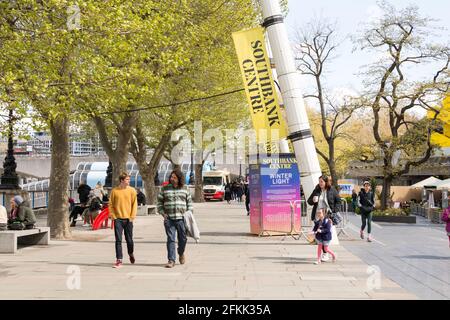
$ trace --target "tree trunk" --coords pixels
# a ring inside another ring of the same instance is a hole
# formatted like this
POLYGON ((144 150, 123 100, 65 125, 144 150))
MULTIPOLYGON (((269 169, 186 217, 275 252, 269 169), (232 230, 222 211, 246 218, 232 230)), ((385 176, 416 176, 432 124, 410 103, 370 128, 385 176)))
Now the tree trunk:
POLYGON ((199 203, 205 202, 203 192, 202 172, 203 168, 203 164, 195 164, 195 187, 194 202, 199 203))
POLYGON ((144 176, 143 178, 145 185, 145 190, 146 194, 147 204, 154 205, 156 205, 157 201, 157 197, 158 195, 155 183, 154 182, 154 178, 144 180, 144 176))
MULTIPOLYGON (((389 176, 388 177, 384 177, 383 182, 383 187, 381 197, 381 210, 386 210, 389 206, 390 197, 391 191, 391 187, 393 179, 393 177, 389 176)), ((375 190, 372 191, 375 193, 375 190)))
POLYGON ((141 175, 144 182, 145 191, 147 199, 147 204, 156 204, 157 198, 157 191, 155 183, 155 177, 158 173, 158 168, 165 149, 170 141, 170 129, 160 138, 158 144, 154 149, 150 162, 147 163, 147 153, 148 147, 146 143, 146 138, 139 122, 136 126, 135 135, 135 139, 131 139, 131 147, 130 149, 137 163, 141 175))
POLYGON ((327 163, 329 168, 331 179, 332 177, 333 184, 337 189, 338 187, 338 178, 336 170, 335 155, 335 147, 334 142, 335 144, 335 139, 330 138, 327 142, 328 142, 329 150, 329 155, 328 159, 329 159, 327 163))
POLYGON ((49 122, 52 139, 51 166, 51 171, 49 187, 49 197, 48 208, 47 223, 50 228, 52 238, 61 239, 71 238, 71 234, 69 224, 68 199, 68 188, 70 172, 69 128, 69 121, 67 117, 61 117, 49 122))
POLYGON ((99 133, 100 141, 113 166, 113 174, 112 187, 118 186, 119 182, 119 176, 122 172, 126 172, 126 165, 128 158, 128 145, 132 136, 133 128, 135 127, 137 119, 137 115, 133 114, 128 114, 124 116, 121 125, 116 127, 118 133, 116 147, 114 150, 113 145, 108 136, 106 128, 105 120, 97 116, 93 117, 94 122, 99 133))
POLYGON ((113 175, 112 186, 113 188, 119 185, 119 175, 123 172, 127 172, 126 168, 126 164, 128 159, 128 149, 126 145, 120 149, 119 150, 119 146, 115 151, 115 154, 113 158, 110 158, 111 161, 113 166, 113 175))

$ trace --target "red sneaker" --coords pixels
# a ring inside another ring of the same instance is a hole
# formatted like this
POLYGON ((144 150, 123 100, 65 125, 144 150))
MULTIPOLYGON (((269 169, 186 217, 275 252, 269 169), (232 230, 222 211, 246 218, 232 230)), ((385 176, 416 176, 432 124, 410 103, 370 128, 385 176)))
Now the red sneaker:
POLYGON ((122 266, 122 261, 118 259, 117 261, 116 259, 115 265, 114 263, 113 268, 121 268, 122 266))

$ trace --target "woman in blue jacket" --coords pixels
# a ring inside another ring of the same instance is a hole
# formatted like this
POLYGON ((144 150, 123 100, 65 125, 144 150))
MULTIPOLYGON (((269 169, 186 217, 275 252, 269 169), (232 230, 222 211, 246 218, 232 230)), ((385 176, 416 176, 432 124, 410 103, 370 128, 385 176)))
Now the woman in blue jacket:
POLYGON ((316 241, 318 245, 317 254, 317 260, 315 264, 321 264, 321 255, 323 250, 331 255, 334 263, 336 259, 334 252, 329 249, 329 244, 332 238, 331 232, 331 228, 332 224, 330 219, 326 216, 325 218, 324 209, 319 209, 316 214, 317 219, 314 226, 313 231, 315 234, 316 241))

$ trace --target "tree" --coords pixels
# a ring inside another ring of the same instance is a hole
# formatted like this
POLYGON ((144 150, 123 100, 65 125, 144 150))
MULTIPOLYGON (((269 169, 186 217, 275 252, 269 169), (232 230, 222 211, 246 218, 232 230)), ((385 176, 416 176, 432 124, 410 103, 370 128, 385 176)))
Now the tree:
POLYGON ((78 30, 69 31, 66 26, 67 18, 66 12, 68 3, 64 1, 49 3, 24 1, 17 0, 7 2, 2 0, 0 14, 2 33, 5 39, 0 60, 3 66, 7 65, 12 66, 10 70, 15 76, 9 79, 1 78, 10 84, 17 99, 23 107, 22 114, 31 106, 40 120, 46 123, 52 135, 52 153, 47 224, 51 227, 51 236, 58 238, 70 238, 67 204, 68 200, 69 164, 69 115, 74 113, 74 103, 78 93, 76 89, 87 80, 86 74, 77 65, 79 54, 78 47, 84 40, 78 30))
MULTIPOLYGON (((225 128, 232 123, 236 124, 240 122, 242 117, 247 115, 243 95, 225 96, 221 98, 207 99, 210 95, 222 93, 241 85, 238 66, 231 37, 232 32, 254 24, 256 15, 253 6, 246 1, 239 0, 231 1, 218 5, 216 1, 198 1, 192 0, 185 3, 184 11, 186 20, 195 22, 185 26, 180 26, 180 32, 184 35, 185 57, 190 62, 185 64, 173 73, 164 78, 159 90, 153 99, 146 101, 149 108, 156 105, 166 105, 167 107, 153 109, 143 112, 136 127, 130 149, 137 162, 144 182, 147 195, 151 200, 156 198, 154 192, 154 177, 164 152, 167 159, 171 160, 170 153, 176 143, 171 142, 171 136, 174 131, 181 128, 190 129, 192 138, 192 129, 194 121, 201 121, 205 130, 212 127, 225 128), (196 100, 188 103, 179 103, 190 100, 196 100)), ((203 156, 203 146, 196 146, 195 150, 199 155, 195 157, 196 169, 196 190, 201 189, 201 168, 204 161, 203 156)))
POLYGON ((412 121, 408 120, 417 108, 422 108, 428 110, 449 91, 449 75, 448 71, 450 52, 448 45, 428 43, 425 38, 435 31, 430 26, 431 19, 421 17, 416 6, 412 6, 399 10, 385 2, 381 2, 382 15, 378 20, 370 22, 357 38, 357 42, 361 50, 369 50, 383 54, 380 59, 367 67, 364 84, 367 89, 363 94, 366 106, 370 107, 373 113, 373 136, 382 154, 381 159, 383 163, 383 188, 381 200, 382 209, 386 208, 393 179, 408 172, 413 167, 425 163, 432 154, 434 146, 430 141, 431 133, 435 123, 434 119, 428 120, 412 121), (423 80, 418 77, 420 68, 427 65, 427 79, 423 80), (383 122, 387 122, 390 129, 388 134, 382 135, 381 130, 383 122))
POLYGON ((101 143, 113 165, 113 185, 117 185, 120 172, 125 171, 129 153, 129 143, 132 137, 134 128, 142 114, 139 110, 154 101, 160 87, 166 78, 176 75, 189 61, 186 57, 186 43, 191 31, 189 27, 191 24, 184 12, 185 3, 172 4, 168 2, 136 0, 130 2, 116 1, 113 6, 109 3, 102 9, 106 11, 104 19, 100 20, 95 27, 96 32, 101 34, 104 38, 103 43, 92 43, 91 47, 86 49, 96 53, 97 67, 93 72, 100 73, 113 79, 104 85, 93 88, 87 95, 84 103, 99 133, 101 143))
POLYGON ((304 98, 311 98, 315 100, 320 110, 320 117, 317 119, 320 124, 321 132, 321 136, 315 135, 316 151, 326 163, 329 172, 335 183, 338 181, 337 166, 337 159, 339 152, 337 149, 337 144, 339 140, 345 138, 344 127, 351 118, 353 113, 357 108, 351 97, 340 98, 331 96, 328 91, 324 83, 325 74, 338 46, 335 33, 336 26, 328 22, 319 20, 308 23, 306 27, 297 31, 296 38, 296 53, 298 57, 299 64, 298 69, 305 75, 313 77, 315 85, 315 94, 306 94, 304 98), (325 150, 316 146, 320 144, 320 140, 324 140, 326 144, 325 150))

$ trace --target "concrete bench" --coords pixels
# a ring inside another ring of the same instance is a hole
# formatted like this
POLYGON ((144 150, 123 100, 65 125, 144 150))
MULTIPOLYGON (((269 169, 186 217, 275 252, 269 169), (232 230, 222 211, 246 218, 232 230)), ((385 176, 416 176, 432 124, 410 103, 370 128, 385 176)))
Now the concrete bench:
POLYGON ((156 210, 157 206, 155 205, 141 205, 143 206, 138 206, 137 213, 138 216, 146 216, 151 214, 155 214, 157 213, 156 210))
POLYGON ((17 251, 18 244, 23 245, 48 245, 50 237, 50 227, 37 227, 37 228, 25 230, 14 230, 0 231, 0 253, 16 253, 17 251))

